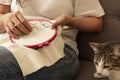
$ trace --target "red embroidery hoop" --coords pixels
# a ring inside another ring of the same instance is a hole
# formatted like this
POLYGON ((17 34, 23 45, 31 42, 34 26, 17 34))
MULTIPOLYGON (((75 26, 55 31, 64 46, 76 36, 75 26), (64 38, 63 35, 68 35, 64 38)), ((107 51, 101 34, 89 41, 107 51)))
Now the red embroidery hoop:
MULTIPOLYGON (((19 40, 18 42, 19 39, 15 39, 11 37, 10 36, 10 41, 13 43, 18 43, 23 45, 29 48, 35 49, 44 48, 42 47, 47 46, 56 38, 57 34, 57 28, 53 30, 52 29, 50 30, 54 31, 54 32, 51 37, 39 43, 29 44, 31 45, 19 43, 19 40)), ((41 22, 43 26, 47 26, 47 27, 51 28, 52 22, 51 22, 47 20, 36 19, 32 20, 28 20, 31 21, 35 21, 40 22, 41 25, 41 22)), ((44 33, 47 34, 49 33, 44 33)), ((45 29, 46 29, 46 28, 45 27, 45 29)), ((41 35, 41 34, 40 33, 40 35, 41 35)))

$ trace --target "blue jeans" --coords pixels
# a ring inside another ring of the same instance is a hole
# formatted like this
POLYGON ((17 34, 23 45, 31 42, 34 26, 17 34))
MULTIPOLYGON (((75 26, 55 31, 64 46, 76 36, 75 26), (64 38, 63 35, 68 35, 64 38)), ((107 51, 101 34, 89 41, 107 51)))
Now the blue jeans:
POLYGON ((2 47, 0 47, 0 80, 73 80, 78 72, 79 70, 79 61, 77 57, 77 56, 73 50, 73 49, 66 45, 65 46, 64 50, 65 56, 66 57, 64 57, 59 60, 53 65, 48 67, 44 67, 35 72, 24 77, 23 78, 22 73, 18 64, 13 55, 6 49, 2 47), (1 51, 3 51, 2 54, 1 56, 1 51))

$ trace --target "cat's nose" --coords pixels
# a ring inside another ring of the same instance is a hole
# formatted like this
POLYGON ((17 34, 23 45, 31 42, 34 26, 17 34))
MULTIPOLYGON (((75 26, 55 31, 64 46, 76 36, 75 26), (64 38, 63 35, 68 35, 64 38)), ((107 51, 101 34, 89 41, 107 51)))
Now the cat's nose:
POLYGON ((102 73, 97 73, 98 75, 102 75, 102 73))

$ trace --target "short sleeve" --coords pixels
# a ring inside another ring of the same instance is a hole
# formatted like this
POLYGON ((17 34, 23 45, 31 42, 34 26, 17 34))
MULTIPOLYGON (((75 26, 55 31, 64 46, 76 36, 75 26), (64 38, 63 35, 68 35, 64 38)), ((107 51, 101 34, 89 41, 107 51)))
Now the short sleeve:
POLYGON ((10 5, 12 2, 12 0, 0 0, 0 4, 10 5))
POLYGON ((85 17, 89 16, 100 17, 104 15, 104 11, 100 3, 99 4, 99 0, 75 0, 75 14, 74 12, 76 18, 77 17, 85 17))

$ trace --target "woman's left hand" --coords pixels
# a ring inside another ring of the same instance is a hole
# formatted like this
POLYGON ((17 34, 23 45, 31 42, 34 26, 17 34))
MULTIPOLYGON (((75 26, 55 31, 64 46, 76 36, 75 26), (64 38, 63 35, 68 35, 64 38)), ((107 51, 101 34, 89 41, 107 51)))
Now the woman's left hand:
POLYGON ((60 25, 63 27, 63 26, 68 25, 69 21, 69 17, 64 15, 62 15, 57 18, 55 20, 52 26, 52 30, 53 29, 60 25))

